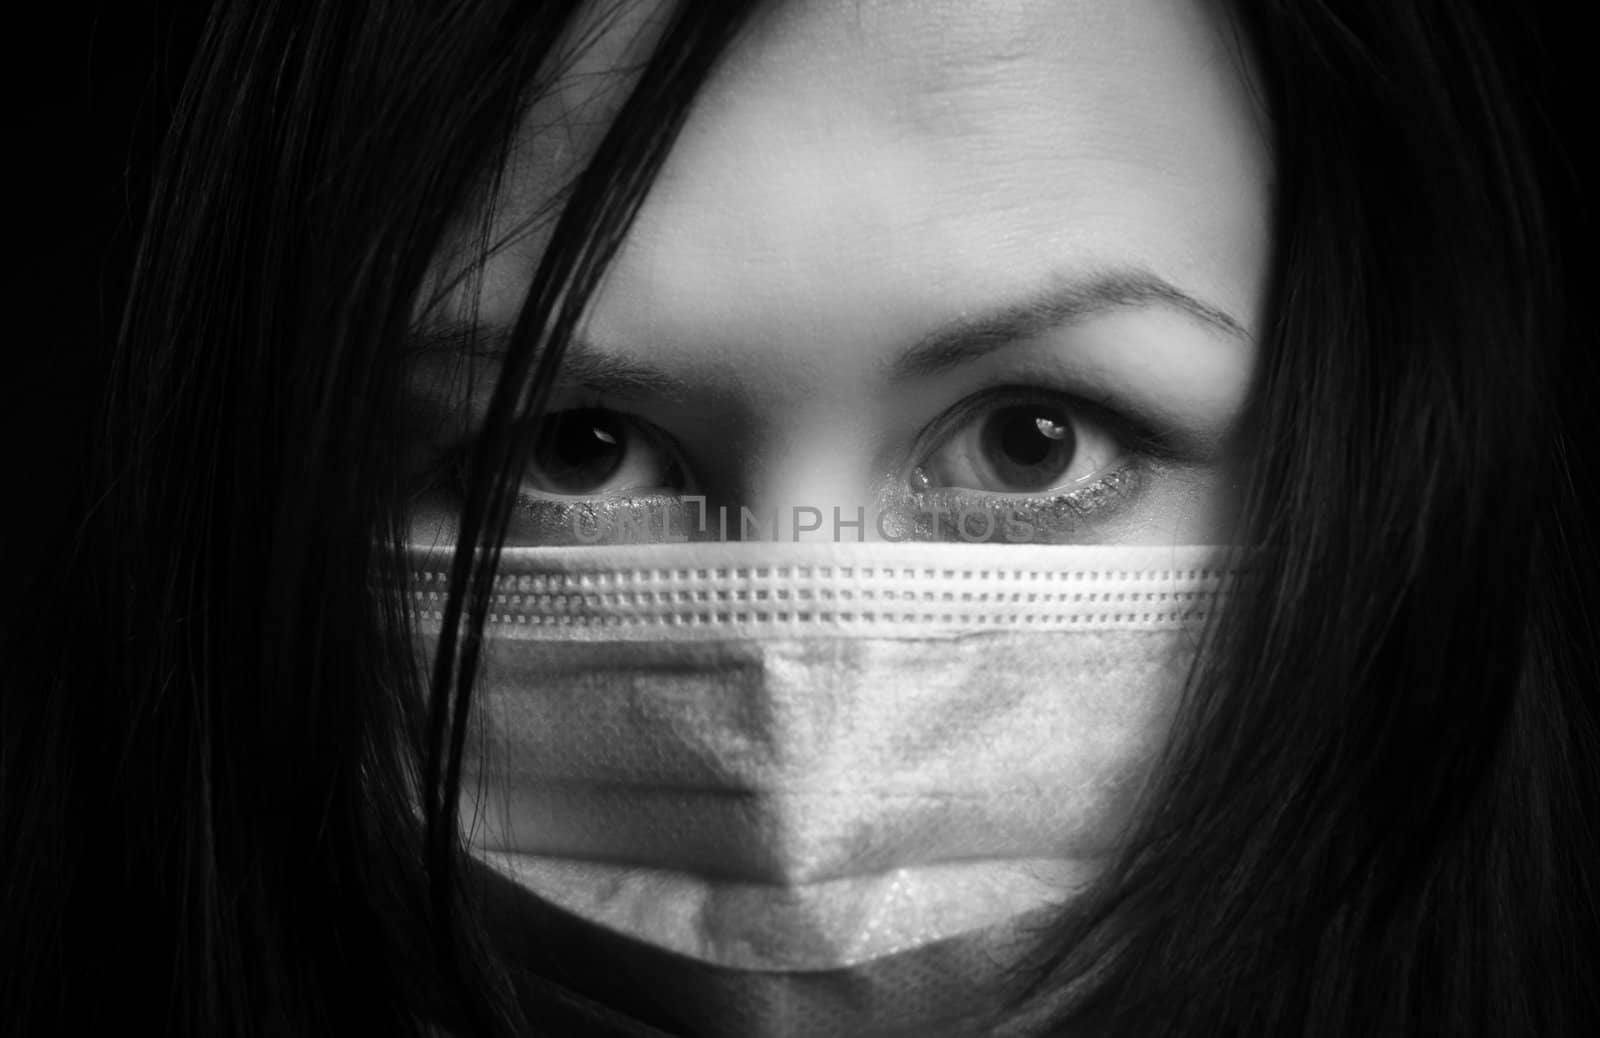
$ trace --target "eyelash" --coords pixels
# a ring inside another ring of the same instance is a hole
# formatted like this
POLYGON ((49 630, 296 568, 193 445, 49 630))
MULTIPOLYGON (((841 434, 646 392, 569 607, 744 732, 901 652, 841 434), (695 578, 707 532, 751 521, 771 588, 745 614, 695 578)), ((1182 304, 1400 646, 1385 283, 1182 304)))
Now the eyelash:
POLYGON ((1028 386, 1006 385, 969 396, 931 422, 919 439, 912 456, 920 457, 981 411, 1011 403, 1041 402, 1063 404, 1074 417, 1089 420, 1107 429, 1125 450, 1121 465, 1096 477, 1092 483, 1066 492, 1049 494, 1002 494, 957 487, 914 489, 885 496, 884 507, 912 513, 912 535, 917 539, 970 540, 970 516, 988 514, 995 539, 1005 539, 1007 528, 1028 527, 1042 541, 1063 540, 1094 532, 1095 519, 1120 506, 1131 505, 1142 490, 1152 469, 1179 456, 1158 433, 1104 403, 1094 402, 1070 394, 1028 386))
POLYGON ((924 540, 996 540, 1019 539, 1030 542, 1063 540, 1094 532, 1094 520, 1116 507, 1131 504, 1145 483, 1146 466, 1142 459, 1136 458, 1090 484, 1065 493, 1044 496, 992 494, 956 488, 942 488, 911 493, 899 511, 908 515, 910 538, 924 540), (987 516, 986 536, 974 538, 972 521, 974 516, 987 516), (1029 535, 1014 539, 1013 532, 1025 528, 1029 535))
MULTIPOLYGON (((1004 386, 971 395, 933 420, 919 436, 911 457, 919 458, 981 409, 1013 401, 1049 401, 1064 405, 1071 414, 1101 424, 1125 450, 1118 465, 1085 486, 1054 494, 1003 494, 957 487, 915 488, 904 478, 879 496, 879 509, 899 518, 898 539, 939 540, 970 540, 976 516, 988 515, 994 540, 1009 540, 1008 532, 1025 526, 1033 532, 1030 541, 1044 543, 1095 534, 1096 519, 1135 502, 1153 470, 1180 456, 1161 435, 1106 403, 1092 401, 1071 394, 1027 386, 1004 386)), ((578 523, 660 530, 667 521, 680 531, 691 529, 681 497, 653 494, 607 499, 559 499, 519 490, 514 504, 515 513, 532 528, 526 532, 534 543, 569 543, 578 523)), ((459 498, 465 494, 469 443, 446 453, 426 476, 431 485, 448 484, 459 498)), ((659 436, 683 471, 690 471, 674 441, 663 432, 659 436)), ((603 400, 572 401, 572 408, 604 408, 603 400)))

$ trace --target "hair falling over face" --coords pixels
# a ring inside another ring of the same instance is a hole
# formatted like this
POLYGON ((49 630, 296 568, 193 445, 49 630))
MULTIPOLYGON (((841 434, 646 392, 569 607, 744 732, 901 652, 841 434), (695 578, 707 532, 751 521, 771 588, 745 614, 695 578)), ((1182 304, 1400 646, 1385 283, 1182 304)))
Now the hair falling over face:
POLYGON ((1487 4, 1407 0, 1289 3, 528 2, 290 4, 218 0, 203 24, 144 196, 81 506, 7 625, 0 707, 0 1017, 20 1033, 447 1034, 1563 1035, 1600 1028, 1596 992, 1600 652, 1585 589, 1596 574, 1595 519, 1579 502, 1576 406, 1591 378, 1561 317, 1559 156, 1528 89, 1529 62, 1487 4), (990 976, 1000 946, 956 940, 1000 920, 1028 936, 990 976))

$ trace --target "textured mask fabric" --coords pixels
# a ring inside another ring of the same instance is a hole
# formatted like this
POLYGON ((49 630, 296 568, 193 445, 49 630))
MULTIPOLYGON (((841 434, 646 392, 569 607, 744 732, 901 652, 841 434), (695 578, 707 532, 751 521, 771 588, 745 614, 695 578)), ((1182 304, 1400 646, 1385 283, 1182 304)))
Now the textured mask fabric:
MULTIPOLYGON (((658 991, 668 1013, 694 1035, 990 1033, 974 1022, 1028 944, 1032 928, 1070 902, 1111 854, 1168 730, 1202 624, 1230 583, 1215 548, 913 544, 749 543, 507 549, 497 573, 462 811, 476 855, 531 894, 544 911, 582 925, 636 988, 658 991)), ((416 552, 413 588, 426 634, 444 604, 448 556, 416 552)))

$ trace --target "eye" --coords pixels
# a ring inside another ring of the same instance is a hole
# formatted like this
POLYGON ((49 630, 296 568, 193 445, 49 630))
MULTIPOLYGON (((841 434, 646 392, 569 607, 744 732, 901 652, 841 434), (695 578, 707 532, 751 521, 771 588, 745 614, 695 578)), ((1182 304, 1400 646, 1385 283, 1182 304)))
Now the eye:
POLYGON ((1002 398, 963 408, 912 476, 919 489, 956 488, 999 494, 1039 494, 1071 490, 1102 475, 1123 456, 1115 435, 1090 416, 1091 408, 1072 406, 1061 400, 1002 398))
POLYGON ((663 433, 638 418, 604 408, 588 407, 556 411, 541 418, 534 431, 535 447, 523 475, 524 490, 547 495, 567 497, 605 497, 649 491, 677 491, 683 483, 682 471, 663 433))

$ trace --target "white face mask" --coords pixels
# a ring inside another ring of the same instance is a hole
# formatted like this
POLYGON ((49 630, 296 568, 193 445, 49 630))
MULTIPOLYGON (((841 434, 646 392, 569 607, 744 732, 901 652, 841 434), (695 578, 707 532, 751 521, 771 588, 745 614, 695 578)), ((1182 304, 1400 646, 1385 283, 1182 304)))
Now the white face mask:
MULTIPOLYGON (((744 1036, 838 1033, 959 1033, 1027 944, 1027 929, 1072 899, 1112 853, 1170 723, 1202 623, 1229 581, 1215 548, 903 544, 704 544, 507 550, 502 560, 468 765, 463 809, 475 853, 549 906, 616 938, 617 959, 694 1034, 744 1036)), ((443 605, 445 557, 417 555, 417 595, 425 626, 443 605)))

